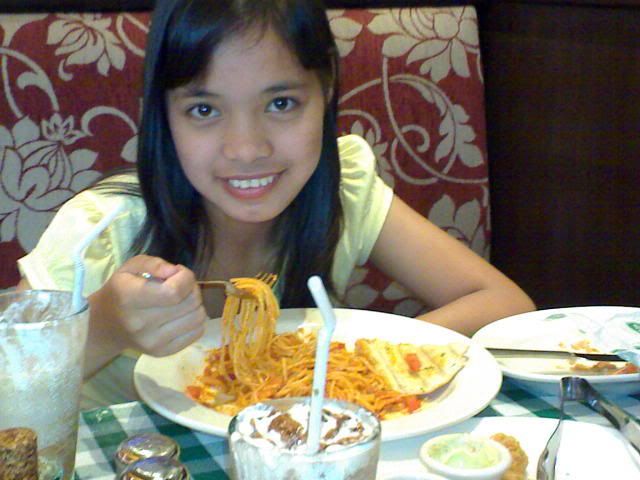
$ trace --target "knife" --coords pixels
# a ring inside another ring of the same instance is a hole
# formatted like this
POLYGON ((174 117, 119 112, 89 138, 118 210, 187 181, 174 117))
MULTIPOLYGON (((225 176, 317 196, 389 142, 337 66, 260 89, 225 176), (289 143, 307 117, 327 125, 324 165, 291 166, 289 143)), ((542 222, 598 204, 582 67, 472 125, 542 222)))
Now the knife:
POLYGON ((588 353, 554 350, 515 349, 511 348, 504 348, 484 347, 491 353, 497 356, 504 357, 520 357, 543 358, 563 358, 572 359, 580 358, 593 361, 625 362, 627 361, 615 354, 595 353, 588 353))

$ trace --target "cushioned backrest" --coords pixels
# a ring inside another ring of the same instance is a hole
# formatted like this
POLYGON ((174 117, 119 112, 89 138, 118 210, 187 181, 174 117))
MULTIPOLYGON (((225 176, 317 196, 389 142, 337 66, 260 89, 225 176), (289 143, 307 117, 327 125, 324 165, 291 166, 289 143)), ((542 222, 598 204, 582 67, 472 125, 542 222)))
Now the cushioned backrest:
MULTIPOLYGON (((341 55, 339 133, 358 133, 368 140, 376 152, 380 174, 394 188, 397 194, 428 218, 486 257, 489 249, 489 211, 483 87, 476 15, 473 7, 369 10, 362 9, 332 10, 328 13, 341 55)), ((16 284, 18 277, 14 260, 33 247, 57 208, 107 169, 134 163, 140 102, 142 59, 149 19, 148 13, 121 13, 108 14, 0 15, 0 74, 2 81, 0 100, 0 251, 2 258, 0 288, 16 284)), ((347 305, 413 315, 424 307, 387 278, 367 265, 354 274, 345 301, 347 305)))

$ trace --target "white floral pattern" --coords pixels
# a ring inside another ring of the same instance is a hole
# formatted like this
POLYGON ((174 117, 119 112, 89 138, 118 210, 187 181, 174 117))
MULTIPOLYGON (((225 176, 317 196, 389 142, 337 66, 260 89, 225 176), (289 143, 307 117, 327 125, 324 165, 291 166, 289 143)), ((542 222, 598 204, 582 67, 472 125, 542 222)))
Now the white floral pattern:
MULTIPOLYGON (((445 193, 431 199, 422 210, 429 219, 483 256, 489 255, 488 234, 489 230, 486 155, 477 130, 477 116, 473 118, 462 103, 451 95, 458 93, 439 85, 442 80, 451 76, 473 80, 477 94, 482 95, 482 77, 480 69, 476 13, 472 7, 371 10, 369 16, 361 15, 357 17, 363 27, 383 39, 376 77, 359 78, 357 83, 342 90, 339 102, 341 123, 348 125, 346 132, 358 134, 367 140, 376 155, 380 175, 400 195, 410 199, 415 193, 408 187, 437 188, 445 193), (457 204, 455 192, 460 189, 474 189, 475 199, 457 204), (423 117, 412 117, 405 114, 407 100, 423 113, 423 117), (419 64, 418 71, 397 67, 396 58, 406 65, 419 64), (420 118, 440 119, 436 129, 420 118), (474 77, 469 65, 479 66, 474 77), (372 102, 371 98, 381 98, 383 102, 372 102)), ((348 306, 363 308, 380 307, 404 315, 415 315, 426 308, 397 283, 388 281, 383 289, 379 285, 380 273, 366 265, 353 275, 344 300, 348 306)), ((346 20, 339 23, 340 16, 330 15, 332 29, 337 39, 355 39, 356 44, 371 39, 362 33, 353 37, 355 18, 351 18, 348 11, 340 11, 346 20)), ((350 43, 342 51, 352 52, 358 46, 350 43)))
POLYGON ((376 157, 377 161, 378 172, 381 177, 389 186, 394 187, 395 181, 392 166, 385 156, 388 149, 388 142, 386 142, 381 138, 379 129, 366 129, 361 121, 357 120, 352 125, 349 133, 358 135, 365 139, 371 147, 376 157))
POLYGON ((407 57, 407 63, 422 61, 420 73, 430 75, 433 81, 437 82, 448 76, 451 70, 461 77, 470 77, 467 52, 478 54, 479 42, 475 9, 468 7, 458 8, 429 9, 419 8, 394 10, 393 21, 389 21, 387 11, 379 12, 367 28, 377 35, 389 34, 384 43, 383 54, 390 57, 407 57))
MULTIPOLYGON (((0 27, 4 33, 0 50, 0 63, 2 67, 3 99, 6 103, 0 122, 0 242, 6 244, 17 242, 23 251, 30 251, 57 209, 69 198, 95 181, 105 168, 95 168, 106 145, 118 143, 108 137, 112 131, 104 128, 108 123, 97 121, 101 117, 117 118, 130 133, 123 138, 120 155, 123 162, 134 161, 137 138, 137 124, 124 110, 102 105, 93 105, 73 104, 74 95, 86 87, 84 82, 72 86, 68 92, 56 86, 56 75, 65 82, 74 78, 64 70, 71 66, 93 66, 101 75, 108 76, 111 66, 122 71, 125 66, 125 56, 119 40, 111 30, 113 18, 100 15, 0 15, 0 27), (27 48, 30 27, 45 25, 46 38, 39 37, 40 48, 27 48), (50 63, 53 56, 49 53, 42 59, 33 55, 45 51, 48 45, 55 46, 54 55, 65 57, 57 69, 50 63), (76 113, 62 114, 64 106, 70 107, 76 113)), ((135 45, 127 38, 127 44, 131 50, 135 45)), ((109 127, 115 127, 115 122, 108 122, 109 127)))
POLYGON ((480 253, 488 256, 488 252, 483 249, 488 248, 482 223, 482 208, 477 198, 471 201, 463 204, 457 209, 454 201, 452 197, 445 194, 434 204, 428 215, 429 219, 446 231, 451 235, 469 246, 480 253))
MULTIPOLYGON (((440 8, 418 8, 371 10, 355 8, 327 11, 340 55, 339 133, 356 133, 367 140, 377 157, 379 175, 407 202, 437 224, 482 255, 489 255, 489 210, 482 81, 476 14, 472 7, 440 8)), ((116 12, 107 14, 21 15, 0 15, 0 79, 2 83, 0 115, 0 249, 8 265, 34 246, 56 209, 75 193, 89 185, 105 170, 134 162, 136 157, 142 62, 149 21, 149 13, 116 12)), ((383 310, 412 316, 426 309, 405 290, 368 264, 356 268, 343 301, 347 306, 383 310)), ((16 283, 16 270, 2 273, 0 288, 16 283)))
POLYGON ((346 10, 329 10, 327 14, 334 36, 340 57, 345 57, 349 55, 355 46, 356 39, 363 29, 362 25, 352 19, 343 16, 345 11, 346 10))
POLYGON ((32 22, 40 21, 46 17, 46 14, 25 14, 17 16, 0 15, 0 28, 3 33, 2 45, 5 46, 10 44, 15 33, 23 26, 32 22))
POLYGON ((108 75, 110 67, 123 70, 125 62, 125 54, 118 39, 109 29, 112 23, 112 19, 99 14, 87 14, 83 15, 59 15, 60 18, 50 25, 46 44, 57 45, 55 55, 64 57, 59 66, 59 75, 66 80, 71 80, 72 76, 65 69, 70 66, 77 65, 95 64, 98 72, 104 76, 108 75))
POLYGON ((78 135, 73 129, 72 118, 63 121, 57 113, 50 121, 43 121, 41 129, 27 117, 19 120, 10 133, 4 126, 0 126, 0 187, 0 241, 12 240, 15 236, 26 250, 33 248, 37 239, 31 234, 33 226, 44 228, 53 215, 51 207, 58 207, 82 188, 98 177, 99 173, 88 169, 96 158, 96 153, 82 149, 67 153, 64 147, 74 142, 78 135))

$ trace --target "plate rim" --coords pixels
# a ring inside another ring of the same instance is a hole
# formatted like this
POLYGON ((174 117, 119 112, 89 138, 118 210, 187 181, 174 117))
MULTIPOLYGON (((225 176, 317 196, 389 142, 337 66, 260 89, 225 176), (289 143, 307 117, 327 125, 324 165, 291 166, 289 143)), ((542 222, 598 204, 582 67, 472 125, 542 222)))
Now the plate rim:
MULTIPOLYGON (((475 363, 474 368, 483 367, 482 387, 485 394, 459 416, 445 421, 432 427, 427 427, 410 429, 411 424, 408 420, 412 415, 382 421, 382 442, 420 435, 443 429, 469 419, 484 409, 498 394, 502 385, 503 376, 497 361, 487 350, 466 336, 449 329, 412 318, 390 313, 358 309, 336 308, 334 312, 338 322, 354 322, 352 316, 365 314, 379 321, 390 316, 401 322, 408 322, 416 328, 440 332, 440 336, 454 337, 446 342, 463 341, 469 345, 468 355, 475 363), (402 428, 403 423, 408 423, 409 430, 402 428)), ((159 414, 176 423, 201 432, 222 436, 226 436, 226 429, 212 424, 210 428, 199 420, 175 412, 155 399, 152 393, 147 391, 143 376, 148 370, 148 363, 167 360, 184 353, 191 348, 201 348, 196 343, 169 357, 155 358, 144 354, 139 357, 134 368, 133 380, 136 390, 143 401, 159 414)), ((301 314, 303 319, 310 312, 317 311, 314 307, 300 309, 283 309, 280 314, 288 317, 301 314)), ((206 409, 205 407, 193 402, 193 408, 206 409)), ((462 370, 454 380, 465 377, 462 370)), ((229 419, 224 420, 226 426, 232 417, 225 415, 229 419)), ((352 339, 362 338, 353 334, 352 339)))
MULTIPOLYGON (((592 311, 609 309, 614 310, 620 310, 621 313, 626 312, 640 312, 640 307, 628 306, 604 305, 592 305, 588 306, 580 306, 558 307, 537 310, 522 313, 502 318, 484 326, 473 335, 472 339, 481 345, 485 345, 481 337, 492 330, 499 327, 500 323, 522 321, 523 317, 546 316, 558 313, 574 313, 578 311, 592 310, 592 311)), ((550 374, 530 373, 511 368, 498 361, 500 367, 504 375, 511 378, 522 381, 544 384, 554 384, 560 381, 562 377, 570 376, 567 373, 550 374)), ((637 382, 640 380, 640 373, 609 375, 581 375, 576 371, 572 376, 586 378, 591 384, 608 385, 616 385, 637 382)))

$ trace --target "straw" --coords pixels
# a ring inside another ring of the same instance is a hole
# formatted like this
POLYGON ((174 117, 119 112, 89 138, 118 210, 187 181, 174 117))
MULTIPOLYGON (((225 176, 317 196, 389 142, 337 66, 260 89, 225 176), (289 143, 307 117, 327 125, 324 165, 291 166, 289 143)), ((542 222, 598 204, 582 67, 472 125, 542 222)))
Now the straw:
POLYGON ((84 252, 87 247, 113 220, 120 212, 123 208, 123 205, 119 205, 103 218, 95 226, 80 242, 73 253, 74 269, 74 284, 72 296, 72 310, 77 313, 83 307, 82 296, 85 273, 85 267, 83 259, 84 252))
POLYGON ((323 325, 319 332, 316 348, 315 364, 310 409, 307 440, 307 454, 315 454, 319 449, 321 430, 321 416, 325 389, 327 365, 331 338, 335 328, 336 321, 330 301, 321 279, 317 276, 313 276, 308 279, 308 287, 321 314, 323 319, 323 325))

